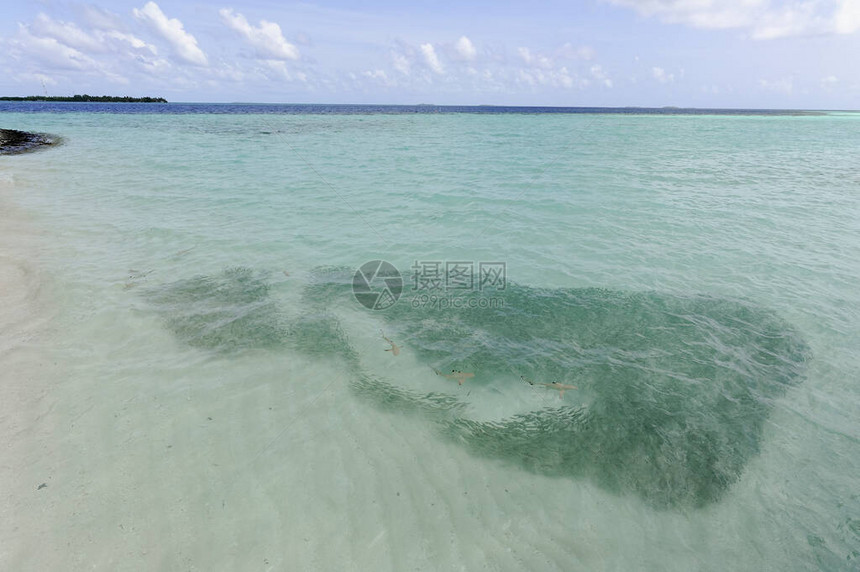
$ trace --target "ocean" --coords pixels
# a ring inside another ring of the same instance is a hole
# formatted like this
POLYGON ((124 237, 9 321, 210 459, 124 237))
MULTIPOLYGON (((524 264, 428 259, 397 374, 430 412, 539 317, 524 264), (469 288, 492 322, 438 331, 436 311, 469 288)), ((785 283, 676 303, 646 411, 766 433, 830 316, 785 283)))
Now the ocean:
POLYGON ((0 158, 0 402, 0 570, 857 570, 860 557, 860 113, 836 112, 194 104, 5 104, 0 105, 0 128, 50 134, 58 144, 0 158))

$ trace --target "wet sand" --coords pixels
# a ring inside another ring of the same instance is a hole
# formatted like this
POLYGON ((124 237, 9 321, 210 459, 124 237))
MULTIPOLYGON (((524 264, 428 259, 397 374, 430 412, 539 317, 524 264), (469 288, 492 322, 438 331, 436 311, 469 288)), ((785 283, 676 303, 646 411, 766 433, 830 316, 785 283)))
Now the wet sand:
POLYGON ((0 536, 3 540, 0 550, 0 568, 15 569, 14 564, 23 564, 18 557, 27 552, 39 550, 38 543, 50 521, 44 518, 46 509, 46 494, 53 482, 49 473, 32 469, 48 454, 53 433, 52 400, 48 398, 57 367, 43 353, 45 338, 51 335, 50 327, 52 307, 35 257, 40 237, 27 217, 10 203, 9 196, 14 185, 11 177, 0 171, 0 294, 0 416, 0 431, 5 437, 0 453, 0 536))

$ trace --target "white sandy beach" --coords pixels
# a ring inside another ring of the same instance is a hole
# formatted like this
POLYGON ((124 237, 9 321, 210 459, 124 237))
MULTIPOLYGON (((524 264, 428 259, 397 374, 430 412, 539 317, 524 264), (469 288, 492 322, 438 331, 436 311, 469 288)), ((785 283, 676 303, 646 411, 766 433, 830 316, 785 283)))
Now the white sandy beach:
POLYGON ((32 223, 14 204, 15 180, 11 173, 0 170, 0 228, 2 249, 0 253, 0 364, 0 432, 4 437, 0 454, 0 536, 4 539, 0 548, 0 561, 5 569, 14 569, 13 562, 21 563, 22 551, 36 549, 34 530, 44 535, 45 498, 42 494, 47 488, 37 489, 43 482, 39 466, 50 453, 54 431, 53 401, 50 388, 57 378, 57 367, 44 354, 45 341, 51 334, 52 304, 46 290, 36 258, 40 238, 32 223))

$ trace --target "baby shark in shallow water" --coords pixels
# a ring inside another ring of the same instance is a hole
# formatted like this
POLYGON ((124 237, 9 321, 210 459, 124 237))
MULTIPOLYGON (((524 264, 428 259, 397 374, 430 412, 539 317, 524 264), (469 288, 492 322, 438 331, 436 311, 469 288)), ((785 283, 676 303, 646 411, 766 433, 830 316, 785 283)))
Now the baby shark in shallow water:
POLYGON ((541 382, 534 382, 525 378, 526 377, 521 376, 521 379, 526 382, 530 385, 534 386, 536 385, 543 386, 550 389, 558 390, 560 393, 560 399, 564 399, 564 394, 565 390, 578 389, 577 386, 569 385, 556 382, 545 383, 541 382))
POLYGON ((197 245, 195 243, 195 245, 189 248, 181 250, 177 252, 172 255, 174 258, 183 256, 188 253, 195 249, 197 245))
POLYGON ((153 270, 141 271, 133 269, 129 269, 129 274, 127 279, 124 285, 124 289, 129 289, 137 285, 138 281, 145 280, 148 275, 155 271, 153 270))
POLYGON ((390 348, 385 349, 385 351, 390 351, 395 356, 399 355, 401 349, 393 341, 384 335, 384 333, 380 330, 382 337, 386 342, 390 344, 390 348))
POLYGON ((472 378, 476 375, 473 373, 464 372, 457 370, 452 370, 451 374, 444 374, 436 369, 432 370, 438 375, 442 376, 449 379, 455 379, 458 381, 458 385, 462 385, 466 379, 472 378))

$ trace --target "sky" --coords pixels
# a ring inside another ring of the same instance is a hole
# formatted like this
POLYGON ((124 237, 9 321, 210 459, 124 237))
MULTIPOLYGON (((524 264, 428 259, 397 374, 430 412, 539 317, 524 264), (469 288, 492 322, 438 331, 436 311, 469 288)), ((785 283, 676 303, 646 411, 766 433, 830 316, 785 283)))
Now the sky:
POLYGON ((860 0, 685 0, 480 1, 326 0, 299 2, 268 0, 224 0, 220 3, 173 0, 102 0, 94 3, 58 0, 0 0, 0 95, 107 95, 162 96, 171 101, 322 103, 692 107, 727 108, 860 109, 860 0))

